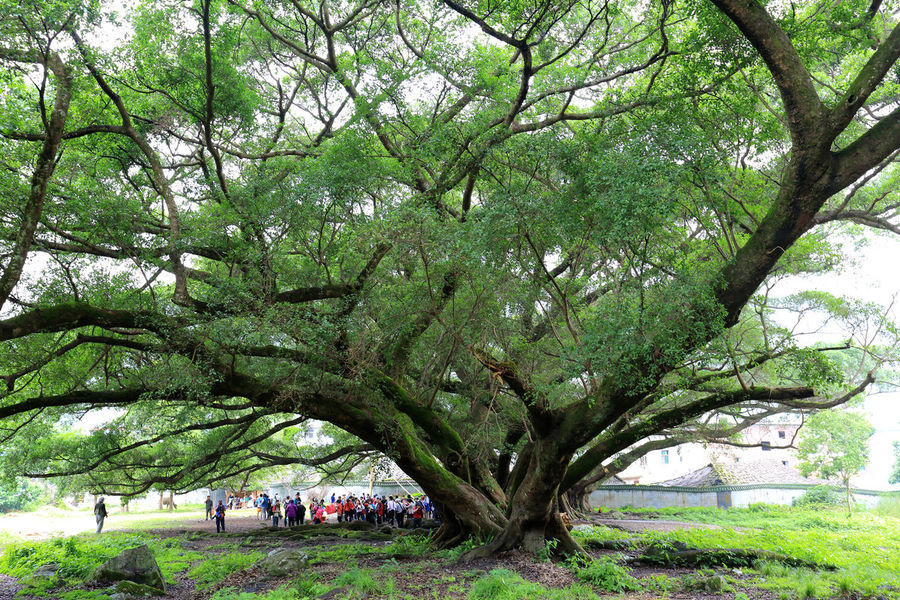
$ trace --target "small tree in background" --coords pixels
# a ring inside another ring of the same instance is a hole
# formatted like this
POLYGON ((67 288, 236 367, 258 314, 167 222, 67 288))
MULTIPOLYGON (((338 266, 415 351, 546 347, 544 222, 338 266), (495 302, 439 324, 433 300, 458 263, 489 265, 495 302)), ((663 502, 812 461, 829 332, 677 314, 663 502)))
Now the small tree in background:
POLYGON ((843 411, 822 411, 811 416, 807 421, 802 433, 799 446, 800 470, 805 477, 813 473, 821 478, 839 481, 846 492, 847 511, 850 515, 852 495, 850 485, 850 479, 864 468, 869 458, 868 440, 874 433, 874 427, 859 413, 843 411))
POLYGON ((889 477, 889 483, 893 484, 900 483, 900 440, 894 443, 895 462, 890 476, 889 477))

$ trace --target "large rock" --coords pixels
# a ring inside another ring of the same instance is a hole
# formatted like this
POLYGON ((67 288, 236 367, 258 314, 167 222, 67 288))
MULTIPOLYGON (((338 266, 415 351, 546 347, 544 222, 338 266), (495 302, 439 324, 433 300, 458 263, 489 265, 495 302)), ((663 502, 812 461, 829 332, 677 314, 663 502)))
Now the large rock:
POLYGON ((147 546, 138 547, 124 550, 121 554, 107 561, 93 572, 91 580, 99 582, 107 582, 130 581, 157 589, 164 593, 166 589, 163 576, 151 552, 147 546))
POLYGON ((260 565, 265 572, 271 576, 280 577, 297 573, 299 569, 308 565, 308 555, 300 550, 285 548, 279 548, 269 553, 267 557, 262 561, 260 565))

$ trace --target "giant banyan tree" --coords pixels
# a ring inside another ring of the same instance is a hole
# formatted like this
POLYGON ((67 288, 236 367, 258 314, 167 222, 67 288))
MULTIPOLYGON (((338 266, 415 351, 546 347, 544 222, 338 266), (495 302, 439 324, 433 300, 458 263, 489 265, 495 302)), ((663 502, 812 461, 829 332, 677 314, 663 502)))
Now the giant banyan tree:
POLYGON ((512 548, 578 550, 559 518, 563 498, 665 440, 713 439, 780 412, 822 410, 842 404, 876 381, 893 330, 874 309, 816 289, 782 296, 772 290, 785 279, 840 267, 839 243, 867 228, 898 232, 895 158, 900 147, 897 71, 900 38, 894 3, 813 1, 762 4, 756 0, 571 1, 243 0, 146 0, 125 14, 92 0, 3 2, 0 34, 2 167, 0 171, 0 378, 0 459, 8 473, 77 480, 83 488, 133 495, 155 488, 186 489, 305 461, 297 434, 309 418, 330 422, 351 440, 321 461, 369 450, 390 458, 423 487, 446 516, 438 541, 450 545, 476 532, 492 540, 475 554, 512 548), (807 344, 780 314, 827 314, 848 332, 840 344, 807 344), (98 424, 88 432, 74 425, 91 413, 98 424))

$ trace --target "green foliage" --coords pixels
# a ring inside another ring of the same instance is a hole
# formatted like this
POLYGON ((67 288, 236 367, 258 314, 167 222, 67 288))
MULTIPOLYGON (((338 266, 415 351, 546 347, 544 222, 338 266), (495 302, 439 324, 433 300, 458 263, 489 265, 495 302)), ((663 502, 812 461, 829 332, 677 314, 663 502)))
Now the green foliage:
POLYGON ((825 410, 810 416, 802 432, 798 450, 801 471, 805 476, 814 473, 826 479, 838 479, 847 489, 847 502, 849 507, 850 498, 849 481, 851 477, 863 469, 869 460, 868 440, 874 433, 875 429, 861 414, 847 411, 825 410))
POLYGON ((894 484, 900 483, 900 441, 894 441, 894 462, 891 473, 889 476, 889 483, 894 484))
POLYGON ((895 495, 893 496, 885 496, 879 499, 879 501, 874 510, 876 514, 886 517, 892 517, 900 520, 900 496, 895 495))
POLYGON ((421 557, 430 551, 430 540, 428 536, 402 535, 394 538, 390 545, 388 545, 385 551, 390 556, 401 558, 404 557, 421 557))
MULTIPOLYGON (((836 588, 841 579, 854 582, 856 590, 865 595, 884 594, 895 588, 900 589, 900 564, 893 558, 900 554, 900 520, 889 515, 881 515, 877 512, 857 512, 849 523, 840 509, 820 506, 808 508, 773 506, 764 511, 736 508, 725 510, 713 508, 670 508, 633 511, 637 514, 651 513, 662 518, 720 525, 723 529, 694 529, 635 536, 647 543, 670 544, 677 541, 699 549, 743 548, 764 550, 822 565, 834 565, 835 571, 821 571, 815 576, 819 590, 836 588)), ((754 564, 760 586, 794 597, 801 583, 813 577, 809 569, 788 566, 777 562, 765 561, 754 564)))
POLYGON ((311 588, 309 594, 299 592, 298 589, 290 585, 286 585, 264 593, 254 593, 242 592, 236 588, 226 587, 216 591, 210 598, 210 600, 307 600, 315 597, 327 591, 328 587, 322 586, 321 592, 317 589, 311 588))
POLYGON ((21 477, 14 477, 10 479, 4 478, 0 480, 0 513, 15 511, 34 510, 47 498, 43 488, 21 477))
POLYGON ((842 500, 841 495, 833 489, 826 486, 817 486, 808 490, 802 495, 792 500, 792 506, 800 507, 804 507, 812 505, 820 505, 833 506, 841 504, 842 500))
POLYGON ((629 569, 618 564, 613 560, 607 557, 595 559, 587 559, 579 555, 575 555, 567 560, 566 565, 579 580, 601 590, 608 592, 620 592, 637 591, 642 588, 641 583, 632 576, 629 569))
POLYGON ((188 575, 197 582, 198 589, 205 590, 222 581, 230 574, 251 567, 265 557, 264 553, 257 551, 245 551, 227 553, 206 559, 189 570, 188 575))
POLYGON ((17 577, 29 575, 40 566, 55 563, 59 565, 58 574, 61 578, 79 581, 84 579, 98 566, 108 559, 119 554, 122 550, 144 544, 145 540, 142 536, 134 534, 114 534, 101 537, 75 536, 67 538, 58 538, 43 542, 26 542, 9 545, 0 560, 0 572, 17 577))
POLYGON ((389 587, 390 582, 380 582, 373 578, 373 571, 369 569, 352 568, 339 574, 334 581, 335 586, 345 586, 349 587, 357 594, 363 597, 377 593, 391 591, 385 587, 389 587))
POLYGON ((474 581, 469 590, 468 600, 531 600, 535 598, 540 598, 548 600, 594 600, 598 597, 588 588, 579 586, 572 586, 565 588, 548 589, 538 584, 525 581, 520 575, 506 569, 493 569, 489 573, 474 581))
MULTIPOLYGON (((302 2, 127 2, 128 10, 101 0, 0 1, 6 19, 0 25, 0 153, 0 238, 9 257, 23 220, 36 154, 47 136, 49 107, 69 79, 48 68, 57 54, 71 72, 72 92, 63 145, 46 180, 32 249, 50 258, 21 281, 2 321, 3 429, 16 434, 0 455, 3 473, 65 474, 66 492, 96 487, 123 494, 144 492, 144 483, 164 481, 176 489, 245 484, 254 473, 286 478, 293 459, 341 456, 341 464, 322 466, 336 478, 360 465, 339 449, 365 441, 448 496, 460 493, 459 480, 488 476, 495 447, 522 457, 530 436, 507 436, 536 416, 535 402, 570 415, 554 422, 575 456, 589 443, 603 449, 614 433, 687 429, 719 405, 723 424, 754 412, 773 386, 830 396, 853 389, 874 361, 895 361, 897 330, 871 306, 812 291, 777 302, 769 290, 787 275, 830 272, 843 260, 835 234, 844 218, 893 228, 899 167, 892 163, 860 165, 871 176, 849 193, 794 178, 839 171, 880 152, 841 155, 881 117, 899 90, 892 76, 878 82, 861 119, 835 130, 820 164, 794 170, 797 117, 781 115, 776 84, 748 32, 710 3, 470 2, 471 14, 441 3, 336 3, 328 7, 302 2), (777 311, 816 312, 840 324, 842 339, 860 339, 870 321, 885 354, 859 350, 837 356, 803 345, 800 332, 782 324, 777 311), (303 440, 305 418, 327 420, 348 429, 333 445, 310 448, 303 440), (486 391, 486 360, 472 353, 483 348, 505 367, 486 391), (83 414, 103 421, 89 432, 75 426, 83 414), (833 225, 814 227, 819 203, 833 225), (765 289, 738 315, 759 284, 765 289), (465 454, 473 463, 442 460, 465 454), (384 394, 386 379, 400 392, 384 394)), ((831 111, 890 26, 887 5, 868 20, 859 1, 765 5, 831 111)), ((464 499, 481 516, 491 499, 474 493, 464 499)), ((416 542, 399 542, 392 549, 397 556, 425 551, 416 542)), ((338 559, 344 551, 326 550, 321 559, 338 559)))

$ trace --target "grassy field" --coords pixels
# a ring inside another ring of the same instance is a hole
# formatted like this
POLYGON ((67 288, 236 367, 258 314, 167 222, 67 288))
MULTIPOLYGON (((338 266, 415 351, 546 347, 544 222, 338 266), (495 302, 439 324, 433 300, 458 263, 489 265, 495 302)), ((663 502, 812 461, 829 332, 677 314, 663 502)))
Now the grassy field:
MULTIPOLYGON (((613 528, 578 526, 575 535, 589 547, 589 556, 558 561, 514 555, 463 563, 457 560, 464 550, 476 546, 475 540, 451 550, 432 551, 427 537, 412 534, 357 531, 318 526, 272 531, 259 524, 256 530, 220 536, 208 531, 186 531, 180 528, 203 517, 194 507, 172 512, 134 513, 116 523, 117 531, 27 540, 3 533, 0 540, 7 547, 0 559, 0 573, 17 579, 18 598, 58 598, 62 600, 108 600, 111 591, 84 585, 93 568, 126 548, 146 543, 154 554, 169 585, 171 598, 211 598, 215 600, 309 600, 330 592, 329 597, 404 600, 524 600, 528 599, 587 600, 604 597, 792 600, 813 598, 900 599, 900 502, 885 502, 879 510, 854 513, 849 519, 840 509, 755 506, 748 509, 672 509, 611 512, 612 516, 706 523, 717 527, 631 534, 613 528), (682 544, 694 549, 721 549, 699 568, 635 560, 648 548, 683 548, 682 544), (309 562, 288 575, 269 575, 258 566, 267 553, 280 546, 304 552, 309 562), (741 555, 743 549, 765 550, 788 560, 752 560, 740 566, 718 564, 741 555), (33 577, 36 568, 52 563, 58 566, 55 577, 33 577), (610 551, 610 540, 628 540, 610 551)), ((50 512, 31 514, 32 522, 78 517, 50 512)))

